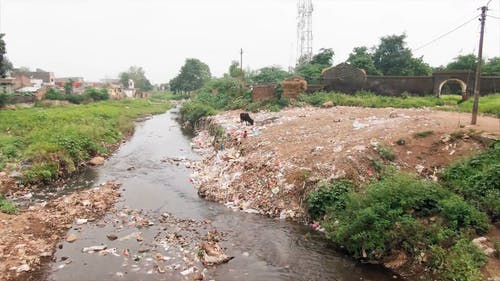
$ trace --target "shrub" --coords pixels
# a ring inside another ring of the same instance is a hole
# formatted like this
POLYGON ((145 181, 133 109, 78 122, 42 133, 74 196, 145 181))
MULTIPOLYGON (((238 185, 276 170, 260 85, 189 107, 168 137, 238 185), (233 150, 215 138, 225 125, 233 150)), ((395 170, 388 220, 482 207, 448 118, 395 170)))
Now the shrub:
POLYGON ((108 100, 109 99, 109 95, 106 89, 98 89, 91 87, 90 87, 85 90, 84 97, 92 99, 94 101, 108 100))
POLYGON ((462 237, 454 246, 449 249, 444 249, 439 246, 433 244, 430 248, 430 264, 433 269, 438 272, 440 279, 450 281, 458 280, 477 281, 483 280, 480 268, 485 264, 487 257, 474 245, 468 240, 462 237))
POLYGON ((320 185, 318 189, 309 193, 306 198, 307 206, 307 210, 309 214, 313 219, 317 219, 323 217, 326 213, 328 209, 337 210, 341 210, 345 208, 345 201, 346 195, 354 190, 354 185, 351 181, 347 180, 339 180, 341 181, 336 181, 329 185, 324 183, 320 185))
POLYGON ((0 92, 0 108, 4 107, 7 103, 8 99, 8 95, 6 93, 0 92))
POLYGON ((463 161, 452 165, 443 172, 441 179, 444 186, 461 195, 472 204, 482 210, 488 213, 494 222, 500 221, 500 141, 496 141, 490 149, 463 161))
POLYGON ((60 93, 54 88, 50 88, 47 92, 45 96, 46 99, 51 100, 66 100, 66 96, 60 93))
POLYGON ((328 236, 344 247, 357 258, 365 256, 371 259, 379 259, 385 256, 392 249, 402 248, 412 255, 426 250, 427 246, 442 239, 452 239, 460 233, 470 229, 482 234, 488 227, 487 220, 484 214, 476 210, 459 197, 435 183, 417 179, 411 176, 403 174, 395 174, 391 175, 384 175, 380 181, 371 183, 366 187, 366 193, 348 193, 345 199, 345 209, 337 209, 333 212, 327 212, 327 219, 325 225, 328 236), (438 227, 425 228, 421 221, 425 217, 441 217, 444 221, 443 227, 450 229, 444 232, 437 233, 438 227))
POLYGON ((197 123, 202 117, 213 115, 216 113, 215 109, 209 105, 200 103, 201 102, 194 101, 191 101, 184 103, 182 108, 181 109, 181 113, 183 117, 184 120, 188 121, 193 125, 197 123))
POLYGON ((394 161, 396 157, 395 153, 394 152, 391 148, 385 146, 381 146, 381 145, 376 148, 377 151, 384 160, 390 161, 394 161))

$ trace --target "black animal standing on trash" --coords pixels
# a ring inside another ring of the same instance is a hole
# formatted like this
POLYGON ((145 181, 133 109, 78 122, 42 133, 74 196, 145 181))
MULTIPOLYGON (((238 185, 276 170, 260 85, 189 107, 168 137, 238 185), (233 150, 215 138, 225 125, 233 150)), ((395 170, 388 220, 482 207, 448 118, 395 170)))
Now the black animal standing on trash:
POLYGON ((245 122, 248 126, 248 122, 250 125, 254 125, 254 120, 250 117, 249 113, 245 112, 246 113, 240 113, 240 122, 245 122))

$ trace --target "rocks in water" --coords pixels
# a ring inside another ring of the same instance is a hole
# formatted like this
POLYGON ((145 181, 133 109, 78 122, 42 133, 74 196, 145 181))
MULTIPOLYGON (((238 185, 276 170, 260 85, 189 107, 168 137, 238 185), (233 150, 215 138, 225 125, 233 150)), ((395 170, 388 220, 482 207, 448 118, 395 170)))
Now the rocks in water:
POLYGON ((92 158, 89 162, 90 165, 95 166, 99 166, 104 164, 105 160, 105 158, 100 156, 99 156, 92 158))
POLYGON ((67 238, 66 239, 67 242, 72 243, 77 240, 77 236, 74 234, 69 234, 67 238))
POLYGON ((229 261, 235 257, 229 257, 225 254, 220 246, 215 242, 211 241, 203 242, 200 248, 200 258, 203 264, 207 266, 208 265, 215 265, 228 262, 229 261))

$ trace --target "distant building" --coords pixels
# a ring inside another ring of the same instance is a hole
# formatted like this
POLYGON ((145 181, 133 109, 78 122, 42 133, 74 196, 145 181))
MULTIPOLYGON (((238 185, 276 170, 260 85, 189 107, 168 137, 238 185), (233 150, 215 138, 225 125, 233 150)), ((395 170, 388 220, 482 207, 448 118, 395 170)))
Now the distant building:
POLYGON ((53 72, 47 72, 40 69, 35 70, 37 71, 31 72, 32 71, 27 72, 16 70, 13 71, 14 76, 22 75, 28 77, 29 79, 33 79, 42 80, 42 81, 44 85, 55 85, 55 77, 53 72))

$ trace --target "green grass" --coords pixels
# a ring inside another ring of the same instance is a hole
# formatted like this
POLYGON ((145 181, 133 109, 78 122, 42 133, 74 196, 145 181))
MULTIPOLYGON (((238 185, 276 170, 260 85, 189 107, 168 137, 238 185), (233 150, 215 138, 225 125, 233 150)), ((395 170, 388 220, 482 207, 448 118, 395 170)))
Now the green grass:
POLYGON ((134 131, 133 119, 145 114, 160 113, 169 108, 169 103, 153 103, 148 100, 137 100, 106 101, 81 105, 70 105, 46 108, 35 108, 12 110, 0 110, 0 163, 0 169, 4 169, 7 163, 22 163, 21 171, 25 180, 30 183, 35 183, 54 180, 63 174, 75 172, 81 163, 96 155, 108 153, 107 149, 110 145, 118 143, 127 135, 134 131))
MULTIPOLYGON (((331 101, 338 106, 352 106, 378 108, 388 107, 401 108, 412 108, 435 107, 444 110, 466 112, 472 112, 472 99, 462 103, 458 104, 461 99, 459 95, 444 95, 439 98, 433 96, 415 97, 411 96, 405 97, 393 97, 376 95, 369 92, 361 91, 353 95, 330 92, 331 93, 320 92, 309 94, 304 94, 300 95, 298 100, 316 106, 320 106, 327 101, 331 101)), ((493 115, 500 116, 500 94, 493 94, 487 96, 481 97, 479 101, 479 112, 493 115)))
POLYGON ((16 213, 18 210, 18 208, 12 203, 8 201, 4 198, 2 194, 0 194, 0 212, 11 214, 16 213))

